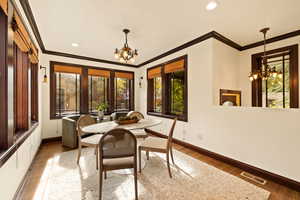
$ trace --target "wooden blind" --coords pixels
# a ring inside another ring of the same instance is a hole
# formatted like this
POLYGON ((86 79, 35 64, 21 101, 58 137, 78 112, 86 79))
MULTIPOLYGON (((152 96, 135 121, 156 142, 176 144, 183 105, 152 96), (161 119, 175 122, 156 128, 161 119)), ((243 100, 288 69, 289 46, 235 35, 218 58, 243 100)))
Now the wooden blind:
POLYGON ((88 69, 88 75, 96 76, 107 77, 109 78, 110 76, 110 71, 106 70, 92 69, 88 69))
POLYGON ((116 72, 115 75, 116 78, 122 78, 129 79, 129 80, 133 79, 133 73, 120 72, 116 72))
POLYGON ((14 11, 14 17, 13 15, 16 25, 16 30, 14 30, 14 40, 16 44, 20 49, 21 51, 30 53, 29 56, 31 62, 35 64, 38 63, 38 51, 33 42, 32 42, 30 37, 21 19, 17 13, 18 12, 14 11))
POLYGON ((8 15, 8 0, 0 0, 0 6, 6 15, 8 15))
POLYGON ((148 70, 148 79, 153 79, 153 78, 161 76, 161 67, 158 67, 148 70))
POLYGON ((180 60, 179 60, 165 65, 164 70, 165 73, 170 73, 179 71, 183 71, 184 69, 185 64, 184 59, 180 60))
POLYGON ((63 65, 55 65, 54 68, 54 72, 69 73, 81 74, 82 72, 82 68, 80 67, 71 66, 63 65))
POLYGON ((29 49, 25 41, 20 33, 16 31, 14 34, 14 41, 18 47, 22 52, 28 52, 29 50, 29 49))

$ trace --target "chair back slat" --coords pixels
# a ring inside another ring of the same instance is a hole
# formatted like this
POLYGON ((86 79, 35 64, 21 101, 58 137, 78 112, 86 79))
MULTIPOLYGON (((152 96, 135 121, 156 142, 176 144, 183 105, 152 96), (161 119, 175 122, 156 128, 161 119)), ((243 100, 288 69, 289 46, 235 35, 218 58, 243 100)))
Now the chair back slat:
POLYGON ((88 133, 84 133, 82 130, 83 127, 94 124, 96 123, 96 119, 92 117, 89 115, 82 115, 78 120, 76 126, 77 132, 79 137, 83 136, 84 135, 88 133))
POLYGON ((141 113, 137 111, 130 111, 127 115, 127 116, 132 118, 133 117, 137 117, 139 120, 144 119, 144 115, 141 113))
POLYGON ((167 149, 168 150, 171 148, 172 144, 173 136, 176 123, 177 122, 177 118, 175 118, 172 125, 168 136, 167 149))
POLYGON ((115 158, 129 157, 134 156, 136 155, 137 145, 136 137, 128 130, 119 128, 116 128, 104 134, 100 140, 99 144, 100 158, 106 159, 115 158))

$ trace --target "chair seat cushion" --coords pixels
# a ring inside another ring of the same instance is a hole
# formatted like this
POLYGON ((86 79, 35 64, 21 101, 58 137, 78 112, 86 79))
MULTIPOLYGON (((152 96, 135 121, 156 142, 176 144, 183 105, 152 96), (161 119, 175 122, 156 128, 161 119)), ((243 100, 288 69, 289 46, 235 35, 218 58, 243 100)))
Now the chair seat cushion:
POLYGON ((134 164, 134 157, 126 157, 124 158, 119 158, 107 159, 103 159, 103 165, 104 169, 111 170, 120 169, 133 168, 134 164))
POLYGON ((138 138, 145 138, 149 135, 148 134, 144 129, 135 129, 133 130, 129 130, 138 138))
POLYGON ((163 138, 153 137, 149 137, 140 145, 139 146, 148 148, 159 149, 167 149, 167 144, 168 140, 163 138))
POLYGON ((89 136, 82 139, 81 140, 82 143, 92 144, 96 145, 98 144, 100 140, 103 135, 101 134, 94 134, 96 135, 89 136))

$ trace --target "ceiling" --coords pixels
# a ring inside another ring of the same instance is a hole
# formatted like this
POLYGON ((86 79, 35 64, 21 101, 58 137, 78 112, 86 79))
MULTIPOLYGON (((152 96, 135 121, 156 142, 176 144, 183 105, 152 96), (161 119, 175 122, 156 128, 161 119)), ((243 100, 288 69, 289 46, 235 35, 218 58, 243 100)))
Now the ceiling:
POLYGON ((123 28, 128 28, 132 31, 129 35, 129 46, 138 49, 140 54, 135 64, 139 64, 164 52, 180 45, 213 30, 221 34, 239 44, 244 45, 262 40, 262 34, 258 32, 262 28, 267 26, 271 28, 268 37, 272 37, 300 29, 300 24, 299 22, 300 14, 299 10, 300 6, 300 0, 218 0, 219 5, 214 11, 207 11, 205 8, 209 0, 129 0, 29 0, 30 5, 42 39, 47 50, 56 51, 115 61, 113 54, 115 48, 119 48, 123 46, 124 41, 123 28), (71 43, 78 43, 79 47, 73 47, 71 43))

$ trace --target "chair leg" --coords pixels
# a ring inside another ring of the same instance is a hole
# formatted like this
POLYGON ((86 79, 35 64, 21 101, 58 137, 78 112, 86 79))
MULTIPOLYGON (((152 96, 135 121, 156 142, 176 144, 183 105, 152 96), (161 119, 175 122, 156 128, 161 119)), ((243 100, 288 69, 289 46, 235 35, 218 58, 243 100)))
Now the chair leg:
POLYGON ((107 171, 105 169, 104 174, 104 179, 107 179, 107 171))
POLYGON ((141 156, 142 150, 141 152, 141 147, 138 148, 139 160, 138 158, 139 162, 138 160, 139 164, 139 171, 141 174, 141 156))
POLYGON ((102 191, 103 177, 102 178, 103 174, 103 171, 100 167, 99 174, 99 200, 103 199, 102 198, 102 191))
POLYGON ((135 163, 134 172, 134 177, 135 191, 135 199, 138 200, 138 190, 137 175, 137 166, 135 163))
POLYGON ((171 146, 170 151, 171 159, 173 164, 175 165, 173 154, 173 150, 171 146))
POLYGON ((78 150, 77 163, 78 165, 79 163, 79 162, 81 155, 81 148, 82 148, 80 143, 79 142, 78 150))
POLYGON ((99 165, 99 154, 98 147, 95 148, 96 152, 96 168, 98 171, 99 165))
POLYGON ((149 151, 146 151, 147 160, 149 160, 149 151))
POLYGON ((167 165, 170 179, 171 177, 172 179, 171 169, 170 168, 169 157, 169 153, 168 152, 166 153, 167 159, 167 165))

